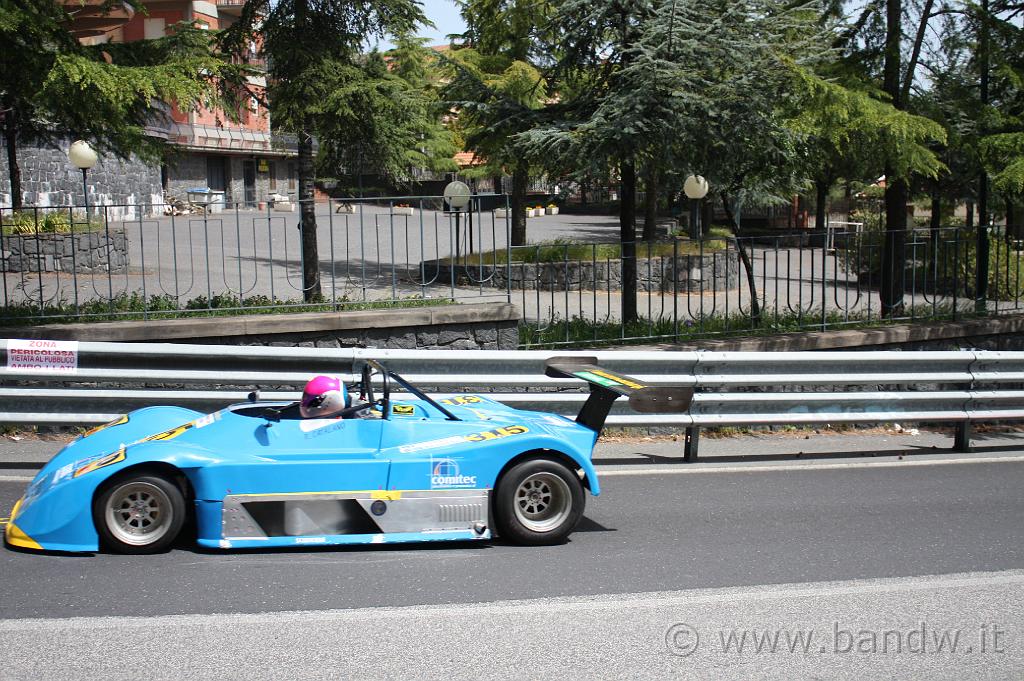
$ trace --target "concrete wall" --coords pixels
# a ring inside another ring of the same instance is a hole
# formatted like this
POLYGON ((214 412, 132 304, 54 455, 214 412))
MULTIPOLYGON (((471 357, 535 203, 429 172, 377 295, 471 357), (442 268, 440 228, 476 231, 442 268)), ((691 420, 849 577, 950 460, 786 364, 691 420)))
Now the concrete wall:
MULTIPOLYGON (((510 269, 510 286, 503 267, 490 267, 485 264, 483 271, 483 285, 500 289, 527 290, 621 290, 622 264, 620 260, 596 260, 571 260, 564 262, 514 263, 510 269)), ((740 282, 738 252, 730 250, 703 255, 685 255, 677 257, 637 258, 637 289, 646 292, 682 292, 706 290, 725 290, 736 287, 740 282)), ((455 265, 454 280, 457 285, 475 285, 480 277, 476 268, 471 265, 455 265)), ((436 271, 438 281, 446 282, 452 279, 452 266, 434 261, 425 261, 428 276, 436 271)))
MULTIPOLYGON (((128 208, 111 208, 108 213, 111 219, 131 219, 137 217, 140 209, 143 215, 152 215, 151 206, 162 203, 160 172, 158 164, 144 162, 135 157, 125 161, 111 155, 101 155, 97 165, 88 171, 87 182, 90 206, 105 205, 126 205, 128 208)), ((83 202, 83 185, 81 171, 73 166, 66 156, 71 139, 61 143, 59 150, 22 145, 18 147, 18 160, 21 173, 22 197, 24 206, 81 206, 83 202)), ((11 191, 5 144, 0 143, 0 208, 11 207, 11 191)))
MULTIPOLYGON (((869 329, 857 329, 817 332, 800 332, 763 337, 708 340, 653 346, 667 350, 693 350, 763 352, 804 351, 836 351, 927 350, 936 351, 973 349, 986 350, 1024 350, 1024 316, 1007 316, 951 322, 938 322, 898 325, 869 329)), ((621 349, 640 349, 635 346, 621 349)))
POLYGON ((234 345, 254 345, 308 347, 365 347, 407 349, 471 349, 512 350, 517 348, 520 313, 516 306, 506 303, 496 303, 328 313, 306 313, 166 320, 66 324, 0 329, 0 337, 16 338, 66 339, 84 341, 171 342, 234 345))

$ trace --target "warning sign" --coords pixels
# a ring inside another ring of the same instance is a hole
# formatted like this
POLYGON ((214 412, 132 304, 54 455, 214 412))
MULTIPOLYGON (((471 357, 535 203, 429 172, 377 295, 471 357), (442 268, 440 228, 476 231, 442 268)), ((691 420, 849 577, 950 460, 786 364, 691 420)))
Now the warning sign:
POLYGON ((11 339, 7 341, 7 370, 28 370, 41 373, 68 373, 73 374, 77 372, 78 354, 78 341, 30 340, 11 339))

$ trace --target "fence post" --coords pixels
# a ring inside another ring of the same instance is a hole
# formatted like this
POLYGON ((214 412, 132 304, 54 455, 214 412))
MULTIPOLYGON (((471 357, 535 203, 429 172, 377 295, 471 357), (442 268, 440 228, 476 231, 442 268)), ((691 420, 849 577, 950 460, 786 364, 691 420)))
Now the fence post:
POLYGON ((684 461, 690 463, 697 461, 699 444, 700 430, 700 426, 688 426, 685 431, 684 450, 684 461))
POLYGON ((970 421, 964 421, 957 424, 955 432, 953 451, 964 453, 970 453, 970 442, 972 429, 972 425, 970 421))

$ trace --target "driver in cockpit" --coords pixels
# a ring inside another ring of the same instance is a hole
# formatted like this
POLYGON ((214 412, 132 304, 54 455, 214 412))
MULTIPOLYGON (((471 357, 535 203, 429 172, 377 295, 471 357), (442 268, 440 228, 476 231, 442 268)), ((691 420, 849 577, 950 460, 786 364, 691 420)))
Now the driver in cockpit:
POLYGON ((310 380, 306 385, 299 406, 300 415, 304 418, 372 418, 376 416, 368 403, 353 407, 352 400, 344 383, 339 377, 320 375, 310 380))

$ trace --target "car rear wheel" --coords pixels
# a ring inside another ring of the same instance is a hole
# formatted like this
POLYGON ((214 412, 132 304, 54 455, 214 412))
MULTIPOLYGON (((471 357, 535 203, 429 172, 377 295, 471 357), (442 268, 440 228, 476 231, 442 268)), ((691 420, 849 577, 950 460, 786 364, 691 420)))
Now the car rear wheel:
POLYGON ((527 545, 549 545, 563 542, 575 527, 584 511, 585 497, 579 477, 562 463, 546 458, 526 460, 510 468, 499 481, 495 493, 494 517, 500 536, 516 543, 527 545))
POLYGON ((98 533, 104 545, 114 551, 129 554, 145 554, 163 552, 174 542, 185 521, 186 509, 184 496, 176 484, 160 476, 151 474, 130 474, 114 478, 103 486, 95 498, 93 506, 93 518, 98 533))

